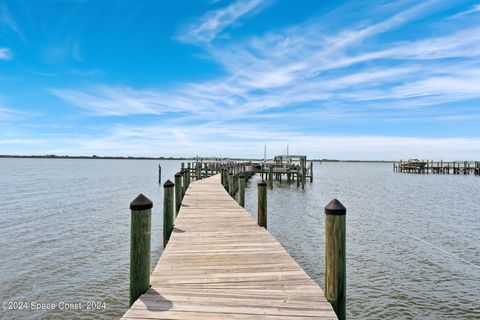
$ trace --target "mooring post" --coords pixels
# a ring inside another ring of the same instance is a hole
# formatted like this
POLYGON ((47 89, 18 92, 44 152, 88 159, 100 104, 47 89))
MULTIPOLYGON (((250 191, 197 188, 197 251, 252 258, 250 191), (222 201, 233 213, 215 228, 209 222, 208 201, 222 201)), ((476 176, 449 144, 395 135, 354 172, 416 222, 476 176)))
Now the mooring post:
POLYGON ((180 173, 176 173, 175 176, 175 210, 175 217, 177 216, 180 209, 182 198, 182 176, 180 173))
POLYGON ((227 168, 223 168, 222 175, 223 173, 223 184, 224 188, 228 191, 228 170, 227 168))
POLYGON ((234 175, 234 193, 235 195, 238 191, 239 187, 239 173, 238 173, 234 175))
POLYGON ((139 296, 147 291, 149 287, 150 269, 151 230, 151 209, 153 205, 152 201, 140 193, 130 204, 131 214, 131 230, 130 253, 130 284, 129 307, 137 300, 139 296))
POLYGON ((243 207, 245 207, 245 181, 246 183, 245 175, 242 173, 239 177, 239 204, 243 207))
POLYGON ((159 163, 159 180, 158 180, 160 184, 161 182, 161 177, 162 169, 161 171, 161 166, 159 163))
POLYGON ((269 167, 269 177, 268 175, 269 187, 272 188, 273 188, 273 165, 269 167))
POLYGON ((306 158, 301 162, 302 164, 302 189, 304 189, 306 180, 306 158))
POLYGON ((182 201, 186 193, 187 187, 187 173, 186 169, 184 169, 180 172, 182 176, 182 201))
POLYGON ((267 184, 263 179, 262 181, 258 183, 257 187, 258 191, 258 225, 262 227, 267 228, 267 184))
POLYGON ((313 161, 311 161, 310 164, 310 181, 312 184, 313 180, 313 161))
POLYGON ((229 193, 233 198, 234 194, 233 177, 233 173, 231 171, 228 175, 228 191, 229 193))
POLYGON ((296 175, 297 181, 297 187, 299 187, 300 183, 300 165, 297 165, 296 175))
POLYGON ((165 249, 168 242, 173 229, 174 219, 174 183, 168 180, 164 184, 164 192, 163 215, 163 244, 165 249))
POLYGON ((325 208, 325 286, 325 297, 330 302, 340 320, 346 319, 346 209, 337 199, 333 199, 325 208))

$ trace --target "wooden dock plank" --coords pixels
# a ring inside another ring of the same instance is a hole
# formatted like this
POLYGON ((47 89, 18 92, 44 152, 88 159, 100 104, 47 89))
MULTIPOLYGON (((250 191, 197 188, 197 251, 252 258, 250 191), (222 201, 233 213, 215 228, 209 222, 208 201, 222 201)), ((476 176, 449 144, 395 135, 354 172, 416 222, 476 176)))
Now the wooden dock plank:
POLYGON ((257 225, 256 220, 230 197, 220 184, 220 175, 191 183, 186 193, 169 242, 150 278, 151 288, 137 300, 121 319, 170 319, 174 320, 193 319, 297 319, 337 319, 335 313, 319 287, 303 270, 270 233, 257 225))

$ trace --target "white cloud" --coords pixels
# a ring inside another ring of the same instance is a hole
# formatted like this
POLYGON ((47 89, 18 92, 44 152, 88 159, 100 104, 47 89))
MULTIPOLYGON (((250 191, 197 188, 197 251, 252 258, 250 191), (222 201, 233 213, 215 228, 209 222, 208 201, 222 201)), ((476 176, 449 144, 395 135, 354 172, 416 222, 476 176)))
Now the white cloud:
POLYGON ((10 49, 8 48, 0 48, 0 60, 10 60, 12 58, 12 54, 10 49))
POLYGON ((88 90, 54 89, 53 93, 71 104, 88 110, 97 115, 161 114, 168 111, 181 112, 184 117, 197 119, 225 121, 245 117, 251 117, 270 110, 302 104, 324 105, 333 101, 346 105, 361 101, 391 100, 385 103, 396 109, 400 100, 409 99, 409 103, 421 106, 459 101, 480 97, 477 87, 480 62, 480 30, 468 28, 439 37, 427 38, 406 42, 392 43, 389 49, 381 50, 358 49, 368 39, 410 22, 436 5, 437 1, 428 1, 395 14, 380 21, 360 28, 341 30, 336 34, 321 34, 321 18, 257 38, 236 42, 225 46, 209 47, 208 51, 214 59, 223 65, 227 73, 224 77, 205 82, 186 84, 170 90, 135 90, 127 88, 105 86, 88 90), (363 65, 378 61, 377 67, 363 65), (355 55, 349 52, 356 48, 355 55))
POLYGON ((37 144, 45 142, 45 140, 37 139, 0 139, 0 145, 37 145, 37 144))
POLYGON ((115 155, 188 156, 197 155, 204 156, 263 157, 263 147, 266 143, 269 156, 282 153, 288 143, 292 152, 302 152, 308 154, 310 158, 324 158, 351 159, 353 154, 356 159, 383 159, 396 160, 410 156, 415 156, 421 158, 434 158, 447 160, 470 159, 478 159, 480 147, 480 139, 474 138, 427 138, 371 135, 363 136, 347 135, 343 136, 333 135, 305 134, 272 126, 266 125, 263 129, 245 125, 214 126, 208 125, 181 126, 171 127, 163 125, 138 128, 123 126, 117 127, 102 137, 95 137, 83 136, 75 140, 75 149, 53 149, 48 152, 62 154, 82 154, 115 155))
MULTIPOLYGON (((383 42, 380 47, 375 41, 376 37, 394 30, 436 10, 438 1, 428 1, 372 22, 365 21, 334 33, 323 30, 324 16, 298 25, 256 37, 219 44, 214 42, 205 48, 212 59, 223 66, 226 75, 212 80, 180 85, 173 88, 142 90, 125 87, 95 86, 84 89, 52 89, 52 93, 67 102, 99 116, 146 114, 156 115, 151 122, 159 121, 162 125, 140 128, 118 127, 105 138, 85 139, 84 146, 86 153, 120 149, 138 154, 155 154, 156 150, 175 150, 172 154, 190 155, 207 142, 209 154, 254 155, 251 150, 262 150, 264 142, 281 152, 286 144, 296 145, 301 140, 306 152, 332 157, 357 153, 359 158, 398 158, 415 151, 418 155, 446 157, 454 151, 466 156, 478 154, 479 141, 475 139, 463 139, 365 136, 359 137, 351 135, 345 137, 305 132, 296 119, 315 124, 323 120, 359 122, 374 119, 378 121, 424 121, 429 115, 429 121, 447 121, 459 116, 457 107, 454 114, 435 107, 480 98, 480 28, 464 23, 449 33, 433 36, 424 33, 414 40, 383 42), (420 117, 411 110, 416 108, 429 109, 420 117), (385 109, 392 113, 385 116, 385 109)), ((211 41, 232 19, 222 20, 226 13, 210 14, 211 24, 204 17, 198 34, 190 34, 195 41, 211 41)), ((334 15, 328 19, 340 19, 334 15)))
POLYGON ((266 0, 238 0, 224 8, 207 12, 206 14, 195 22, 183 28, 180 32, 179 39, 184 42, 191 43, 207 43, 215 39, 219 33, 243 16, 253 12, 254 10, 259 8, 266 0))
POLYGON ((91 88, 88 92, 70 89, 51 89, 50 92, 54 95, 77 107, 84 109, 95 115, 104 116, 122 116, 140 114, 155 114, 157 115, 168 112, 176 112, 183 111, 182 106, 165 105, 164 99, 160 93, 154 91, 144 90, 136 90, 126 87, 117 87, 100 86, 91 88))
POLYGON ((480 11, 480 4, 475 4, 472 8, 465 11, 459 13, 454 16, 457 17, 466 15, 474 13, 479 13, 480 11))
POLYGON ((8 9, 6 5, 4 5, 0 7, 0 24, 4 26, 8 29, 10 30, 18 36, 21 40, 26 41, 25 35, 18 25, 8 9))

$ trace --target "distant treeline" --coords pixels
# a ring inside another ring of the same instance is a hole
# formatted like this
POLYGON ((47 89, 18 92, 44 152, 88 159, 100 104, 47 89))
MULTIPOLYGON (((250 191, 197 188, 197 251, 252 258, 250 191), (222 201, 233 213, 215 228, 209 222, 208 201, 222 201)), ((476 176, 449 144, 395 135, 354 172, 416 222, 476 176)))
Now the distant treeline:
MULTIPOLYGON (((59 155, 55 155, 0 155, 0 158, 28 158, 51 159, 99 159, 122 160, 192 160, 196 161, 197 157, 145 157, 123 156, 99 156, 95 155, 89 156, 79 156, 59 155)), ((306 161, 319 162, 351 162, 374 163, 392 163, 396 161, 380 160, 348 160, 326 159, 309 159, 306 161)), ((231 160, 256 161, 263 161, 263 159, 251 158, 227 158, 231 160)), ((204 157, 203 159, 216 159, 213 157, 204 157)), ((224 158, 215 158, 218 159, 226 159, 224 158)), ((199 159, 202 159, 200 156, 199 159)))
POLYGON ((133 159, 138 160, 187 160, 192 158, 167 157, 149 157, 117 156, 99 156, 95 155, 89 156, 80 156, 58 155, 0 155, 0 158, 30 158, 53 159, 106 159, 125 160, 129 160, 133 159))

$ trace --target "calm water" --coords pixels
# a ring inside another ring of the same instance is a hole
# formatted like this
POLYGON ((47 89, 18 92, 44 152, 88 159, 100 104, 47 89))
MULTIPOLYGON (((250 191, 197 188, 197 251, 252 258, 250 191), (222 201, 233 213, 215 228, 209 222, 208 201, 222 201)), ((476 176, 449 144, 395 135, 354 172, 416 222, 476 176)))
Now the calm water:
MULTIPOLYGON (((471 176, 393 174, 389 164, 324 163, 315 165, 315 181, 302 191, 294 186, 276 186, 269 193, 269 229, 313 278, 323 287, 324 251, 324 206, 333 198, 338 198, 347 208, 347 311, 350 319, 480 319, 480 178, 471 176)), ((162 188, 158 183, 158 163, 162 165, 163 180, 171 178, 180 165, 178 161, 4 159, 0 159, 0 258, 0 301, 23 301, 43 304, 64 302, 85 303, 90 301, 105 302, 106 308, 99 311, 0 311, 0 318, 15 319, 61 318, 66 319, 112 319, 120 317, 128 307, 129 243, 129 203, 140 192, 154 201, 152 228, 152 266, 161 254, 161 229, 162 188)), ((256 183, 259 177, 254 177, 247 188, 246 207, 252 213, 256 212, 256 183)))

